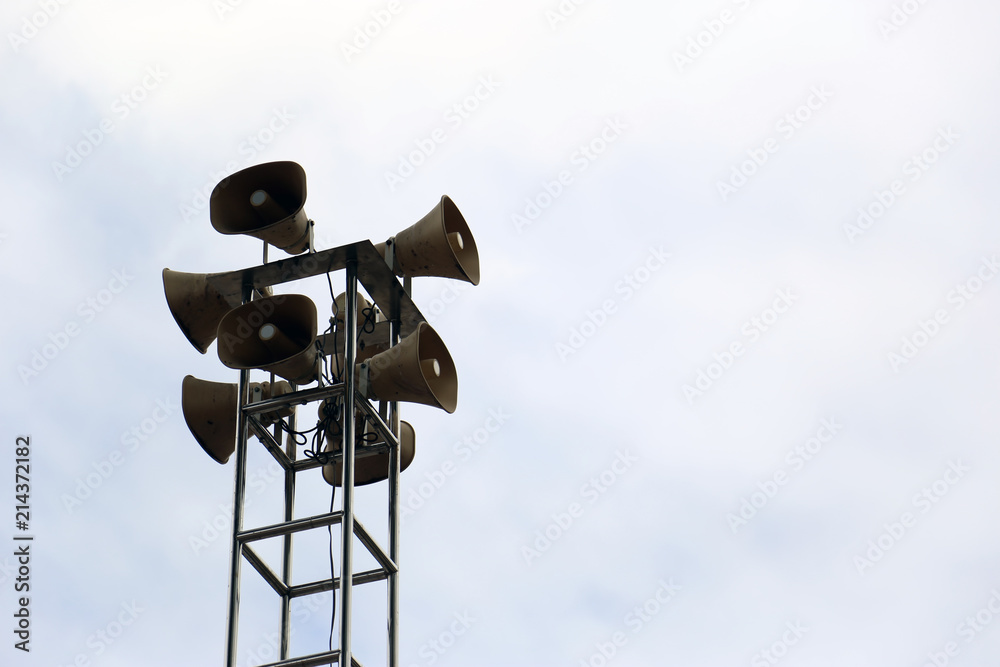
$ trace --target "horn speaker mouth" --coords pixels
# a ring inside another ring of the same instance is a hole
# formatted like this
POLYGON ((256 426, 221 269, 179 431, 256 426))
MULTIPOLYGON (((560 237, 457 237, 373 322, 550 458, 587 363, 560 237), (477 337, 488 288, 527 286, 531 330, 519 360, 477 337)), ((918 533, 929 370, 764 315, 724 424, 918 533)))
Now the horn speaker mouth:
POLYGON ((478 250, 469 226, 453 201, 446 194, 435 207, 417 223, 400 232, 383 244, 376 244, 376 248, 385 258, 387 252, 394 252, 394 271, 398 277, 433 276, 463 280, 478 286, 480 279, 480 266, 478 250))
MULTIPOLYGON (((182 412, 187 426, 203 450, 214 460, 220 464, 226 464, 235 450, 237 435, 238 384, 222 383, 202 380, 188 374, 182 381, 182 412)), ((292 392, 291 384, 279 381, 274 383, 250 383, 251 392, 258 387, 262 390, 262 399, 274 398, 292 392)), ((291 405, 258 415, 264 424, 272 423, 279 418, 291 415, 294 409, 291 405)))
POLYGON ((413 402, 438 407, 452 414, 457 406, 457 374, 454 362, 443 341, 433 328, 425 322, 421 322, 416 331, 388 350, 375 355, 363 364, 367 369, 367 392, 369 397, 381 400, 413 402))
POLYGON ((309 247, 309 222, 303 208, 306 198, 306 181, 304 169, 295 162, 283 161, 266 163, 246 168, 221 181, 213 190, 210 197, 210 218, 213 228, 224 235, 243 234, 255 237, 292 254, 299 254, 309 247))
POLYGON ((314 345, 317 329, 317 313, 315 305, 308 296, 292 294, 254 300, 230 311, 220 322, 218 329, 219 342, 217 347, 220 361, 230 369, 257 369, 272 372, 294 383, 306 383, 315 379, 317 353, 314 345))

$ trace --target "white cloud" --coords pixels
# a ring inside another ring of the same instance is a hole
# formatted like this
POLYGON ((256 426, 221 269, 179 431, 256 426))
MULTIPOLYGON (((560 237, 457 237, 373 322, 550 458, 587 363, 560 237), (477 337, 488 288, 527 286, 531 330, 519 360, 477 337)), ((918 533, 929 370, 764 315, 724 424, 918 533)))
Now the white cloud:
MULTIPOLYGON (((989 281, 959 308, 955 294, 1000 247, 995 223, 996 7, 982 2, 925 5, 884 38, 878 24, 904 3, 800 3, 761 0, 697 4, 522 2, 486 7, 445 1, 340 7, 244 0, 222 14, 212 0, 160 6, 121 2, 11 3, 0 15, 7 44, 2 52, 4 220, 0 221, 0 268, 9 288, 0 332, 7 352, 6 439, 32 435, 33 651, 14 664, 71 664, 78 655, 104 665, 216 664, 222 660, 229 554, 225 531, 194 553, 213 520, 225 524, 233 473, 206 458, 177 412, 152 426, 156 401, 179 401, 183 375, 235 383, 237 375, 189 346, 167 310, 159 271, 221 272, 261 263, 258 241, 214 233, 204 197, 225 174, 265 161, 296 160, 307 170, 308 211, 323 249, 367 238, 379 241, 414 223, 447 192, 460 205, 481 249, 483 285, 453 293, 445 280, 415 279, 414 300, 433 320, 458 364, 461 390, 456 415, 408 405, 403 414, 416 427, 418 456, 403 478, 404 497, 452 461, 456 469, 403 529, 402 664, 595 664, 618 631, 626 634, 608 665, 752 663, 796 622, 809 629, 786 657, 808 665, 921 663, 955 637, 956 626, 989 602, 997 549, 989 508, 995 505, 996 304, 1000 285, 989 281), (908 510, 918 521, 862 576, 854 560, 908 510), (726 517, 782 470, 789 479, 734 535, 726 517), (924 514, 912 499, 959 459, 971 470, 924 514), (800 470, 785 458, 831 417, 844 429, 800 470), (591 504, 585 485, 627 447, 639 460, 591 504), (635 633, 626 616, 653 596, 664 578, 682 589, 635 633), (501 406, 512 416, 473 457, 457 446, 501 406), (574 504, 582 510, 534 562, 521 551, 574 504), (779 289, 794 292, 795 304, 754 338, 743 327, 771 307, 779 289), (643 266, 652 246, 671 258, 628 296, 616 286, 643 266), (79 309, 123 269, 136 277, 91 317, 79 309), (959 137, 918 175, 909 166, 949 126, 959 137), (881 198, 886 209, 852 242, 844 228, 881 198), (790 132, 781 120, 807 106, 817 86, 832 93, 790 132), (132 603, 144 609, 111 643, 99 638, 132 603), (433 647, 465 613, 476 619, 445 651, 433 647), (683 392, 702 372, 715 378, 693 402, 683 392), (679 72, 675 56, 691 38, 702 46, 679 72), (403 159, 414 168, 394 190, 386 181, 403 159), (729 197, 719 193, 736 168, 747 178, 729 197), (948 320, 924 340, 918 334, 941 309, 948 320), (132 448, 122 436, 146 423, 145 441, 132 448), (626 125, 613 142, 601 133, 614 118, 626 125), (919 348, 898 369, 904 336, 919 348), (460 124, 448 111, 476 97, 460 124), (560 358, 575 329, 583 344, 560 358), (43 368, 21 380, 37 351, 43 368), (476 96, 484 77, 498 85, 476 96), (885 204, 896 180, 905 187, 885 204)), ((274 596, 245 565, 240 661, 266 655, 278 610, 274 596)), ((365 665, 383 659, 383 586, 358 592, 355 647, 365 665)), ((328 570, 325 530, 296 546, 296 577, 319 578, 328 570)), ((329 606, 322 606, 296 632, 295 651, 326 648, 329 606)), ((960 645, 960 659, 996 659, 989 627, 960 645)), ((322 511, 330 488, 314 478, 303 484, 298 511, 322 511)), ((385 528, 377 492, 359 494, 360 519, 377 532, 385 528)), ((277 482, 255 497, 252 521, 274 521, 277 482)), ((326 319, 328 290, 323 280, 303 287, 326 319)), ((300 426, 311 427, 313 410, 299 409, 300 426)), ((251 470, 267 464, 256 444, 251 470)))

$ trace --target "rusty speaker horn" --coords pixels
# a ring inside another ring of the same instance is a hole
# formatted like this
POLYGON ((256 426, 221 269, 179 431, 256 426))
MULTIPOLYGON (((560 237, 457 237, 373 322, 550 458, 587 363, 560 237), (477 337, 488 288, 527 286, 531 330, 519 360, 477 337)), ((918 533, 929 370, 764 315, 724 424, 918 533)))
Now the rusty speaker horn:
POLYGON ((220 182, 213 190, 210 197, 210 217, 212 226, 222 234, 245 234, 262 240, 291 254, 299 254, 309 247, 309 222, 303 208, 306 198, 306 179, 304 169, 295 162, 283 161, 266 163, 243 169, 220 182))
POLYGON ((164 268, 162 274, 165 295, 170 311, 182 332, 195 348, 204 354, 217 336, 217 328, 223 317, 231 310, 241 305, 242 301, 240 292, 223 293, 210 284, 208 279, 212 274, 187 273, 164 268))
POLYGON ((231 369, 258 369, 276 374, 291 382, 301 384, 313 381, 317 376, 317 355, 315 344, 317 329, 317 313, 315 305, 307 296, 291 294, 274 296, 255 300, 230 311, 220 321, 218 329, 219 342, 217 346, 220 361, 231 369))
POLYGON ((376 244, 376 248, 386 259, 388 252, 393 252, 395 257, 393 265, 396 274, 403 277, 432 276, 463 280, 478 286, 480 279, 480 266, 477 246, 467 223, 455 204, 448 196, 442 196, 440 202, 418 222, 383 243, 376 244))
MULTIPOLYGON (((182 410, 187 426, 198 443, 211 458, 221 464, 225 464, 235 450, 237 427, 238 385, 233 383, 221 383, 202 380, 188 374, 182 382, 182 410)), ((280 396, 292 392, 291 384, 282 381, 271 384, 267 382, 250 384, 251 395, 259 390, 261 400, 280 396)), ((264 424, 273 423, 277 418, 292 415, 293 407, 287 406, 258 416, 264 424)))
POLYGON ((457 373, 451 356, 439 335, 425 322, 421 322, 416 330, 390 349, 375 355, 360 365, 360 387, 364 397, 382 400, 412 402, 434 406, 453 414, 457 406, 457 373))

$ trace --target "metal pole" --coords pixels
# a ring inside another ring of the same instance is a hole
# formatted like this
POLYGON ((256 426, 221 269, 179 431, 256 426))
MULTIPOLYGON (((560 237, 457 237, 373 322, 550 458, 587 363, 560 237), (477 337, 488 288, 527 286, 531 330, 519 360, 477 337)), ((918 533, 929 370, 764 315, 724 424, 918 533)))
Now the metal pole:
MULTIPOLYGON (((399 546, 400 536, 399 513, 400 447, 392 447, 389 454, 388 503, 388 526, 389 556, 397 569, 388 576, 387 607, 387 667, 398 667, 399 639, 399 546)), ((400 436, 400 418, 398 401, 389 403, 389 419, 388 424, 399 442, 400 436)), ((390 347, 399 344, 401 329, 400 317, 398 312, 393 312, 390 321, 390 347)), ((409 297, 411 291, 411 280, 408 276, 403 278, 403 289, 409 297)), ((390 269, 394 269, 395 261, 395 252, 388 253, 390 258, 389 265, 390 269)))
POLYGON ((341 543, 341 556, 342 570, 340 581, 341 612, 340 617, 340 651, 339 664, 351 666, 352 662, 351 639, 351 614, 353 573, 354 493, 355 398, 355 365, 357 341, 357 260, 347 260, 346 271, 346 320, 347 334, 345 338, 345 385, 343 427, 343 461, 341 543))
MULTIPOLYGON (((390 574, 388 580, 387 621, 387 663, 388 667, 398 667, 398 655, 399 637, 398 633, 399 607, 399 503, 400 447, 391 447, 389 455, 388 502, 388 544, 389 556, 397 570, 390 574)), ((398 403, 394 401, 389 403, 389 419, 388 424, 398 441, 400 437, 400 417, 398 403)), ((397 314, 390 322, 390 346, 398 345, 400 336, 400 321, 397 314)))
MULTIPOLYGON (((289 657, 290 643, 290 612, 291 596, 286 594, 282 596, 281 605, 281 636, 280 657, 283 661, 289 657)), ((284 516, 285 523, 293 520, 294 512, 295 486, 295 471, 293 467, 285 471, 284 500, 285 511, 284 516)), ((284 535, 282 581, 287 587, 292 585, 292 532, 284 535)), ((296 426, 296 416, 293 408, 292 414, 288 417, 289 431, 286 443, 286 454, 294 464, 296 457, 296 444, 294 438, 294 433, 296 426)), ((271 386, 274 387, 274 378, 272 373, 271 386)), ((293 384, 293 390, 297 388, 293 384)))
MULTIPOLYGON (((249 371, 244 369, 240 371, 238 390, 237 421, 237 437, 233 504, 232 535, 227 630, 226 661, 227 667, 235 667, 237 655, 238 624, 240 589, 240 570, 242 558, 242 542, 238 536, 242 529, 246 482, 246 469, 248 426, 247 417, 241 408, 248 401, 249 371)), ((243 285, 242 303, 250 301, 253 290, 251 285, 243 285)))

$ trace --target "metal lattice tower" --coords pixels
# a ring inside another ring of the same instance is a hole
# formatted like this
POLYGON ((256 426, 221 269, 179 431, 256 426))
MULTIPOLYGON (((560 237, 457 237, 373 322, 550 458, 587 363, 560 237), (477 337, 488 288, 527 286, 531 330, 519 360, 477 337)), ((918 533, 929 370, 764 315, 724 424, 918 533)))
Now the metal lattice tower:
POLYGON ((357 664, 352 649, 353 586, 386 580, 387 666, 398 667, 400 472, 413 458, 413 428, 400 421, 397 401, 424 403, 453 413, 457 405, 457 374, 450 353, 408 296, 413 276, 433 276, 480 283, 478 246, 462 214, 446 194, 422 219, 375 246, 368 240, 316 252, 312 224, 305 214, 306 178, 302 166, 284 160, 248 167, 219 182, 209 198, 211 224, 220 234, 246 234, 263 241, 263 265, 222 273, 205 274, 163 270, 164 293, 172 315, 188 341, 203 355, 216 339, 220 362, 239 371, 239 384, 216 383, 186 376, 182 385, 182 410, 189 428, 205 452, 220 465, 236 454, 226 649, 226 667, 236 667, 243 560, 277 593, 280 604, 280 660, 264 667, 357 664), (339 648, 310 655, 290 658, 290 608, 293 599, 336 590, 334 614, 339 611, 339 648), (281 522, 245 528, 247 463, 253 435, 285 473, 281 522), (295 533, 340 525, 340 575, 301 584, 292 583, 292 546, 295 533), (295 517, 297 477, 322 466, 325 481, 342 489, 340 509, 300 518, 295 517), (355 485, 387 480, 386 511, 388 548, 384 549, 355 516, 355 485), (318 334, 316 304, 304 294, 271 295, 272 286, 325 275, 336 314, 327 333, 318 334), (327 439, 327 450, 298 459, 294 407, 323 400, 316 442, 327 439), (282 538, 280 574, 269 566, 254 547, 259 540, 282 538), (358 541, 379 566, 354 572, 354 541, 358 541), (333 298, 331 274, 344 271, 346 293, 333 298), (345 368, 343 374, 325 377, 326 356, 345 368), (294 256, 268 263, 268 248, 272 245, 294 256), (250 382, 250 371, 270 372, 270 383, 250 382), (362 286, 376 308, 370 309, 358 289, 362 286), (359 304, 364 308, 364 326, 359 328, 359 304), (342 409, 338 431, 329 430, 342 409), (318 384, 300 391, 294 383, 318 384), (264 425, 275 422, 273 435, 264 425), (289 432, 283 449, 281 432, 289 432))
MULTIPOLYGON (((342 664, 348 656, 355 666, 351 641, 352 587, 387 579, 387 665, 398 667, 399 575, 399 530, 400 418, 396 401, 382 401, 378 409, 361 394, 354 371, 359 339, 388 340, 393 347, 425 320, 400 282, 369 240, 265 264, 254 268, 208 276, 209 283, 222 294, 241 289, 243 303, 250 303, 253 294, 273 285, 343 270, 346 274, 346 325, 342 342, 345 370, 342 382, 298 391, 273 398, 255 401, 250 391, 249 370, 240 370, 234 491, 226 654, 226 667, 236 667, 242 563, 245 559, 280 598, 280 660, 263 667, 342 664), (284 449, 279 442, 280 429, 271 434, 256 416, 280 407, 311 403, 338 396, 354 398, 344 402, 342 424, 344 444, 355 442, 356 414, 345 406, 352 402, 357 410, 362 411, 381 436, 383 442, 342 447, 335 459, 344 463, 340 510, 294 519, 296 476, 322 465, 314 459, 296 457, 296 444, 290 436, 284 449), (247 449, 254 435, 285 472, 283 522, 249 529, 243 525, 246 490, 247 449), (335 590, 339 629, 339 649, 298 657, 289 657, 290 605, 294 598, 335 590), (354 501, 355 460, 360 457, 387 453, 389 462, 386 510, 388 521, 388 549, 383 549, 355 516, 354 501), (293 586, 291 572, 293 534, 337 524, 341 526, 340 554, 341 575, 293 586), (358 332, 357 306, 359 283, 386 317, 371 335, 358 332), (255 541, 282 536, 283 551, 280 575, 270 568, 252 547, 255 541), (355 538, 370 552, 380 566, 363 572, 353 572, 353 547, 355 538)), ((319 337, 320 349, 334 348, 319 337)))

